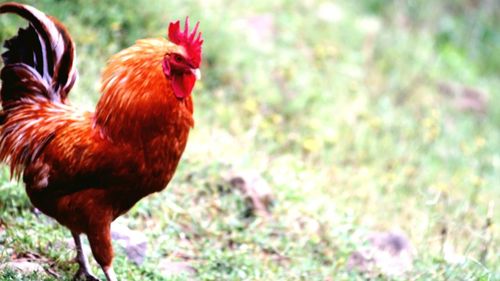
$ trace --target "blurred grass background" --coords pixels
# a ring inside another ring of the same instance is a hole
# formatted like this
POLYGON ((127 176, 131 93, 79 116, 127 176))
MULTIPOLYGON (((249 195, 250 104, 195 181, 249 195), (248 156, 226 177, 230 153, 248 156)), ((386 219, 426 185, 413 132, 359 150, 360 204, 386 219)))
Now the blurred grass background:
MULTIPOLYGON (((407 233, 415 248, 414 268, 404 280, 500 280, 500 206, 500 31, 500 3, 494 0, 406 1, 367 0, 363 1, 229 1, 225 0, 185 1, 106 0, 76 1, 39 0, 26 2, 61 20, 69 29, 76 43, 80 79, 70 96, 73 104, 92 110, 98 98, 100 72, 110 56, 141 38, 164 36, 169 22, 187 16, 200 21, 204 39, 203 79, 194 90, 196 125, 174 180, 166 191, 143 200, 119 221, 147 234, 150 246, 146 262, 139 267, 131 264, 119 250, 114 264, 119 277, 128 280, 171 280, 158 273, 157 263, 159 259, 186 260, 195 266, 200 280, 362 280, 364 275, 346 270, 348 255, 364 243, 362 238, 371 231, 399 229, 407 233), (272 187, 275 199, 271 217, 250 216, 241 194, 227 183, 224 175, 233 170, 255 172, 263 175, 272 187)), ((8 261, 14 253, 35 252, 49 259, 52 267, 63 279, 70 278, 76 269, 71 250, 54 247, 56 241, 70 237, 69 232, 33 210, 20 184, 10 181, 5 168, 1 175, 0 198, 0 263, 8 261)), ((12 15, 0 17, 0 41, 10 38, 24 22, 12 15)), ((0 272, 0 280, 19 280, 13 272, 0 272)), ((40 280, 40 276, 25 276, 23 280, 40 280)))

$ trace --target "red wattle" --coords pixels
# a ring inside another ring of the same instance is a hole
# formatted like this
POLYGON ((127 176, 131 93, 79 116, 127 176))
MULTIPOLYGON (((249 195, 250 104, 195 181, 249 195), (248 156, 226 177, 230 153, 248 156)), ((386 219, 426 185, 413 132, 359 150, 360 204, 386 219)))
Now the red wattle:
POLYGON ((182 74, 176 74, 172 75, 172 85, 174 92, 175 96, 180 99, 184 98, 190 95, 194 86, 196 79, 195 75, 191 73, 184 73, 182 74))

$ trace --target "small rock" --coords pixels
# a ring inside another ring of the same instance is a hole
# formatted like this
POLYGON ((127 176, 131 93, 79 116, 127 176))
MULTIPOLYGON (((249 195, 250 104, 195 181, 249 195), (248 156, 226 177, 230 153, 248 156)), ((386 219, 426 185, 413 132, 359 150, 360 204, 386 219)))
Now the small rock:
POLYGON ((347 262, 347 267, 350 271, 355 270, 362 272, 368 272, 372 271, 374 266, 373 259, 369 258, 366 254, 362 253, 359 251, 354 251, 349 257, 349 258, 347 262))
POLYGON ((442 82, 437 85, 440 93, 451 98, 452 105, 457 109, 461 111, 477 113, 478 114, 485 114, 487 110, 488 102, 488 97, 487 93, 479 89, 474 88, 454 83, 448 82, 442 82))
POLYGON ((410 242, 404 233, 398 232, 377 232, 372 234, 367 238, 368 242, 367 246, 353 252, 349 258, 347 264, 347 268, 350 270, 355 270, 369 274, 380 272, 385 275, 390 276, 401 276, 412 269, 413 257, 413 251, 410 242))
POLYGON ((111 227, 111 231, 112 239, 125 249, 128 258, 136 264, 139 265, 143 263, 146 256, 147 248, 147 237, 140 232, 132 230, 125 226, 117 223, 113 223, 111 227))
MULTIPOLYGON (((146 256, 147 248, 147 239, 145 235, 137 231, 132 230, 125 226, 118 223, 113 223, 111 229, 112 240, 120 246, 124 248, 126 254, 129 259, 138 265, 142 264, 146 256)), ((74 251, 76 256, 76 247, 73 238, 68 238, 61 241, 56 241, 53 246, 58 249, 70 249, 74 251)), ((87 257, 93 257, 90 246, 86 243, 87 239, 85 235, 81 235, 82 241, 82 247, 84 252, 87 257)))
POLYGON ((37 263, 24 260, 16 260, 18 261, 14 261, 8 262, 2 265, 0 265, 0 271, 4 270, 9 269, 16 271, 24 275, 27 275, 35 273, 45 273, 44 269, 41 265, 37 263))
POLYGON ((241 190, 251 204, 252 209, 254 213, 259 214, 266 216, 270 216, 270 208, 272 204, 273 200, 272 190, 266 180, 262 176, 257 173, 253 172, 246 172, 244 173, 238 173, 240 174, 233 173, 229 178, 229 182, 232 186, 237 188, 241 190))
POLYGON ((161 261, 158 267, 159 271, 166 277, 171 277, 176 275, 180 275, 182 274, 191 277, 195 277, 197 273, 196 269, 193 267, 187 262, 174 262, 166 260, 162 260, 164 261, 161 261))
POLYGON ((455 104, 458 110, 464 111, 468 111, 482 114, 486 113, 487 107, 487 95, 483 92, 477 89, 472 88, 468 87, 464 87, 462 90, 462 95, 456 99, 455 104))

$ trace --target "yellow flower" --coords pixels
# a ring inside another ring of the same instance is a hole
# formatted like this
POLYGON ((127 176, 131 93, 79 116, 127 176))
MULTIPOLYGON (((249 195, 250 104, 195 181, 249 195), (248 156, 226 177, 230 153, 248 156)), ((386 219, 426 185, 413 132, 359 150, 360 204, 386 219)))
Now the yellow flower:
POLYGON ((243 105, 244 109, 251 113, 257 113, 258 109, 258 104, 256 100, 251 98, 249 98, 245 100, 243 105))
POLYGON ((308 138, 303 141, 302 145, 304 149, 310 152, 313 152, 317 151, 321 148, 321 144, 317 139, 313 138, 308 138))
POLYGON ((283 119, 284 118, 280 115, 275 113, 275 115, 274 113, 271 117, 271 119, 274 124, 278 124, 282 123, 283 119))
POLYGON ((445 183, 441 182, 439 182, 434 184, 430 187, 433 189, 440 192, 444 192, 446 193, 449 189, 449 185, 445 183))

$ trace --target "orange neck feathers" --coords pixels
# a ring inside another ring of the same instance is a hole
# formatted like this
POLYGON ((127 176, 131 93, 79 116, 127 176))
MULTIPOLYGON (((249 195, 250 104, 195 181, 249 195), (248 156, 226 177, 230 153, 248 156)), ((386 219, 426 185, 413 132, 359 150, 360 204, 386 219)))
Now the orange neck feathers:
POLYGON ((190 96, 183 99, 177 99, 174 94, 171 83, 165 76, 162 65, 165 54, 171 52, 185 52, 180 47, 164 39, 152 39, 140 40, 133 46, 124 50, 112 57, 103 73, 102 90, 102 96, 97 105, 95 116, 95 123, 107 137, 114 141, 125 141, 129 142, 140 141, 162 134, 166 134, 170 125, 192 127, 194 123, 192 116, 193 108, 192 101, 190 96))

